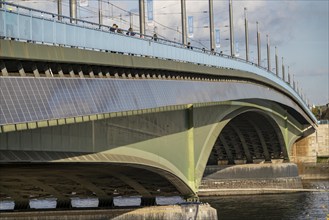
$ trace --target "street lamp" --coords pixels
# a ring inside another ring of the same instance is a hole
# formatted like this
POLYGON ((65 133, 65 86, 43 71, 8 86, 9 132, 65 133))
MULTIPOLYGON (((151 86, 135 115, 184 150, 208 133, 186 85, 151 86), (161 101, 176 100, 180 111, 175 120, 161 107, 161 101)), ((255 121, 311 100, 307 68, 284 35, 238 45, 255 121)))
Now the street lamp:
POLYGON ((186 45, 187 43, 187 32, 186 11, 186 0, 181 0, 181 14, 182 30, 182 41, 183 45, 186 45))
POLYGON ((248 37, 249 39, 248 34, 248 28, 247 13, 247 8, 244 8, 245 24, 245 36, 246 52, 246 60, 248 63, 249 59, 249 46, 248 37))
POLYGON ((70 22, 72 23, 76 23, 77 15, 77 0, 71 0, 69 1, 70 3, 70 22))
POLYGON ((214 24, 213 7, 213 0, 209 0, 209 19, 210 35, 210 48, 212 52, 215 48, 214 33, 214 24))
POLYGON ((234 39, 234 35, 233 18, 233 9, 232 0, 229 0, 229 15, 230 31, 230 42, 231 56, 233 57, 235 56, 234 39))
POLYGON ((258 21, 256 22, 257 30, 257 46, 258 62, 259 67, 261 64, 261 55, 260 40, 259 25, 258 21))
POLYGON ((277 48, 275 45, 275 60, 276 68, 275 66, 276 72, 276 76, 279 76, 279 72, 278 57, 277 52, 277 48))
POLYGON ((144 0, 139 0, 139 13, 140 29, 140 34, 143 36, 145 33, 145 7, 144 0))
POLYGON ((267 62, 268 60, 267 64, 268 70, 269 72, 271 70, 270 55, 270 42, 269 35, 265 35, 267 36, 267 62))

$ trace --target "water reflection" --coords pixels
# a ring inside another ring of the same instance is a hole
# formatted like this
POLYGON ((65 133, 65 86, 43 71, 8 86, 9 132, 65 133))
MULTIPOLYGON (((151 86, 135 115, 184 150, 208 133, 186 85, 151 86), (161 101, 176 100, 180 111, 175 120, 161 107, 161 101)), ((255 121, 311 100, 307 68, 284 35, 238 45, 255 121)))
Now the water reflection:
MULTIPOLYGON (((325 220, 329 211, 329 191, 324 192, 306 192, 287 194, 260 195, 240 196, 230 196, 213 198, 203 198, 202 201, 210 203, 212 207, 217 208, 218 218, 219 220, 228 219, 286 219, 290 220, 301 219, 321 219, 325 220)), ((318 181, 320 182, 313 181, 312 184, 316 187, 326 187, 329 185, 329 181, 318 181)))

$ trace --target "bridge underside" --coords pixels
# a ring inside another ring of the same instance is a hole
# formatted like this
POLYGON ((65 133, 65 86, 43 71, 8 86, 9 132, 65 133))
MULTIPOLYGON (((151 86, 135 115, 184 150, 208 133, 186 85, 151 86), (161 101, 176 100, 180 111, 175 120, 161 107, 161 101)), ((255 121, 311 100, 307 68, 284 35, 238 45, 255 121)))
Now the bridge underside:
POLYGON ((227 124, 221 132, 215 143, 208 161, 208 165, 244 163, 252 163, 256 161, 265 161, 269 162, 273 159, 281 159, 288 160, 288 155, 285 148, 283 137, 277 126, 271 119, 259 113, 251 112, 247 112, 236 117, 227 124))
POLYGON ((97 163, 74 163, 68 164, 54 163, 22 164, 1 165, 0 182, 0 200, 14 200, 18 203, 27 201, 36 198, 56 198, 59 202, 71 200, 69 198, 96 198, 110 201, 115 197, 124 196, 141 196, 144 201, 150 201, 158 196, 176 196, 181 194, 167 179, 157 173, 160 171, 155 169, 153 171, 140 167, 115 164, 97 163))

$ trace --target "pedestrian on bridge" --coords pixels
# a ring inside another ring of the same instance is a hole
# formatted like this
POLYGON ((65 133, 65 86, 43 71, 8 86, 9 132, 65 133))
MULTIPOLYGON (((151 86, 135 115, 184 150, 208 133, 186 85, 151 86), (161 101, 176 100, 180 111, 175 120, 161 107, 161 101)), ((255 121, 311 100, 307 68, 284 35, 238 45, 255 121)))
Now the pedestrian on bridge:
POLYGON ((188 42, 187 47, 187 49, 189 49, 193 50, 193 47, 192 47, 190 42, 188 42))
POLYGON ((127 32, 126 35, 131 36, 135 36, 135 32, 134 34, 132 27, 130 27, 127 32))
POLYGON ((117 27, 118 27, 115 23, 111 26, 113 27, 110 27, 110 31, 113 32, 117 33, 115 32, 117 32, 117 27))
POLYGON ((122 32, 123 34, 122 29, 118 28, 118 25, 116 25, 117 33, 118 33, 122 34, 122 32))
POLYGON ((155 42, 156 41, 158 40, 157 34, 155 32, 152 38, 155 42))

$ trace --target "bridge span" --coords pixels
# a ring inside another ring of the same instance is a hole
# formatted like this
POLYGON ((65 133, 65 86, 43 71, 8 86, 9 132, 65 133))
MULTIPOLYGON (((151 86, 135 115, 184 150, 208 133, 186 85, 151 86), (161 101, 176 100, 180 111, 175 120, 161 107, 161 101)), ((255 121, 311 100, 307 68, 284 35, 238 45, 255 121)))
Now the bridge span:
POLYGON ((138 37, 109 32, 108 27, 80 21, 74 24, 58 20, 54 15, 22 7, 15 10, 0 9, 0 64, 1 68, 0 85, 0 158, 2 172, 0 185, 3 198, 27 199, 30 187, 36 187, 34 197, 52 195, 67 198, 73 194, 104 197, 139 195, 147 198, 159 195, 183 195, 189 198, 197 193, 206 165, 265 162, 276 160, 288 161, 292 146, 296 140, 313 132, 316 127, 316 120, 291 81, 287 81, 261 67, 237 58, 207 52, 195 48, 191 50, 180 44, 160 39, 156 41, 145 35, 138 37), (23 187, 27 179, 30 186, 23 187), (58 185, 53 183, 63 181, 58 185))

